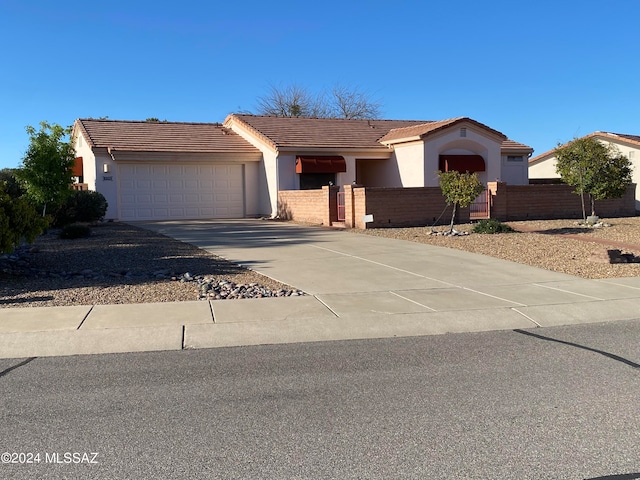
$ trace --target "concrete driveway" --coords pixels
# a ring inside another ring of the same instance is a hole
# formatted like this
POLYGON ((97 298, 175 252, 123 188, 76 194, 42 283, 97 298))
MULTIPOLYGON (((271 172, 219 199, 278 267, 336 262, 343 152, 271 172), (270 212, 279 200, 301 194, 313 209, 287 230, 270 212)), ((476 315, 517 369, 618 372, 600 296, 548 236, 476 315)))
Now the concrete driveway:
POLYGON ((484 256, 451 249, 336 230, 263 220, 221 220, 217 221, 190 221, 140 222, 140 226, 192 244, 282 282, 296 287, 311 295, 337 317, 342 319, 383 318, 396 321, 427 316, 432 320, 445 319, 449 322, 473 322, 480 326, 485 321, 494 328, 514 328, 640 318, 640 278, 628 279, 588 280, 484 256))
POLYGON ((40 356, 224 347, 230 346, 398 337, 509 329, 524 329, 548 326, 640 319, 640 277, 603 280, 587 280, 451 249, 348 232, 258 220, 147 222, 138 225, 197 246, 305 291, 305 296, 222 301, 165 302, 145 304, 95 305, 14 309, 3 309, 0 321, 0 358, 23 358, 40 356))

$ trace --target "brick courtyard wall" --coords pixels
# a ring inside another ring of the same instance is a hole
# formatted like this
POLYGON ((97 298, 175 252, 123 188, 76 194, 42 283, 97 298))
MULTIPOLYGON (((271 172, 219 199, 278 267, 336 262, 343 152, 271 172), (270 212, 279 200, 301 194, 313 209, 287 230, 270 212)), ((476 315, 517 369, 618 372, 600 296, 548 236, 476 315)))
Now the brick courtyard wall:
MULTIPOLYGON (((582 218, 582 209, 580 196, 572 192, 574 188, 565 184, 556 185, 552 184, 532 185, 510 185, 499 182, 489 182, 488 187, 491 193, 491 217, 502 221, 517 220, 540 219, 582 218)), ((635 216, 635 184, 629 186, 624 196, 617 199, 600 200, 595 202, 596 214, 601 217, 635 216)), ((589 196, 585 196, 585 206, 589 215, 590 213, 589 196)))
POLYGON ((322 225, 329 225, 329 213, 328 190, 283 190, 278 193, 278 216, 282 219, 322 225))
MULTIPOLYGON (((369 187, 355 187, 345 186, 346 226, 356 228, 375 228, 421 226, 437 224, 446 224, 450 222, 452 207, 446 205, 444 198, 439 187, 395 188, 369 187), (373 222, 365 223, 363 219, 364 215, 373 215, 373 222)), ((469 208, 458 209, 455 222, 466 224, 469 220, 469 208)))

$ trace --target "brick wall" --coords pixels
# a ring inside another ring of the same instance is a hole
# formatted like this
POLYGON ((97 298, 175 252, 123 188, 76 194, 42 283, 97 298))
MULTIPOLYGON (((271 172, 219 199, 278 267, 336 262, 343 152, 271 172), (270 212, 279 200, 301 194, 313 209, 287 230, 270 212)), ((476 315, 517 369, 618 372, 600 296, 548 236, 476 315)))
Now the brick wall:
MULTIPOLYGON (((536 219, 582 218, 582 209, 580 196, 572 192, 574 188, 565 184, 555 185, 510 185, 498 182, 489 182, 488 187, 492 195, 491 217, 502 221, 536 219)), ((601 217, 610 217, 631 216, 635 215, 635 184, 628 187, 626 194, 621 198, 595 201, 596 214, 601 217)), ((589 198, 585 195, 585 207, 588 215, 590 211, 589 198)))
MULTIPOLYGON (((347 228, 375 228, 432 225, 449 223, 451 216, 451 207, 446 205, 439 187, 400 188, 364 187, 345 185, 345 224, 347 228), (373 215, 373 222, 364 224, 364 215, 373 215)), ((572 192, 572 187, 565 185, 509 185, 498 182, 489 182, 488 188, 491 193, 491 217, 502 221, 536 219, 581 218, 582 212, 580 197, 572 192)), ((337 218, 336 194, 339 188, 326 186, 321 190, 296 190, 280 191, 278 195, 278 214, 279 218, 323 225, 331 225, 337 218)), ((596 213, 602 217, 635 216, 635 185, 631 185, 623 198, 600 201, 596 201, 596 213)), ((455 223, 468 223, 470 218, 469 208, 458 209, 455 223)))
MULTIPOLYGON (((433 225, 436 221, 439 225, 449 223, 452 211, 452 207, 446 205, 443 195, 439 187, 393 188, 371 187, 345 187, 347 211, 347 219, 345 223, 356 228, 376 228, 433 225), (363 220, 364 215, 373 215, 373 222, 365 224, 363 220), (353 205, 349 203, 350 190, 353 190, 353 205), (352 221, 348 220, 350 207, 353 214, 352 221)), ((469 221, 469 208, 458 209, 455 222, 465 223, 469 221)))
POLYGON ((330 187, 326 186, 321 190, 283 190, 278 193, 278 215, 281 219, 297 221, 322 225, 330 225, 333 218, 337 218, 337 213, 336 194, 339 187, 330 187))

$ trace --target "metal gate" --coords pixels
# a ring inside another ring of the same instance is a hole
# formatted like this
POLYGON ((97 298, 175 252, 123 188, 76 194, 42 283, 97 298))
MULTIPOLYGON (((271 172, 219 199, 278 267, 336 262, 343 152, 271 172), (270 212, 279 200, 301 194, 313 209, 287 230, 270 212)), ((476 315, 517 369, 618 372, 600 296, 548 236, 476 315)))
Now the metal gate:
POLYGON ((489 218, 490 214, 490 190, 486 190, 481 194, 480 194, 470 206, 470 220, 474 220, 485 219, 489 218))
POLYGON ((343 192, 337 192, 337 221, 342 222, 346 221, 345 220, 345 193, 343 192))

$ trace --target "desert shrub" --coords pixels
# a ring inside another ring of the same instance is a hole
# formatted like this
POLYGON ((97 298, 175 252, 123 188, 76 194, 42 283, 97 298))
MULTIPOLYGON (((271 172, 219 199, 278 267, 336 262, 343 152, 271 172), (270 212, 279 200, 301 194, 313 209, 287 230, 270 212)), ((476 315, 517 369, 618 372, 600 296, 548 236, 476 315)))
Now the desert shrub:
POLYGON ((10 198, 15 199, 19 198, 25 194, 26 190, 17 178, 15 174, 16 169, 5 168, 5 169, 0 170, 0 183, 4 184, 4 191, 10 198))
POLYGON ((514 229, 508 225, 504 224, 497 220, 493 219, 483 219, 478 222, 472 229, 473 233, 487 234, 504 233, 514 232, 514 229))
POLYGON ((90 236, 90 229, 87 225, 78 223, 73 223, 64 226, 60 234, 60 238, 67 239, 71 239, 84 238, 90 236))
POLYGON ((0 253, 9 253, 24 240, 30 243, 46 229, 48 224, 46 219, 40 216, 29 202, 24 197, 12 198, 5 191, 5 183, 0 181, 0 253))
POLYGON ((106 213, 108 204, 104 196, 99 192, 83 190, 85 191, 74 191, 66 200, 56 213, 54 223, 57 227, 79 222, 94 222, 102 219, 106 213))

